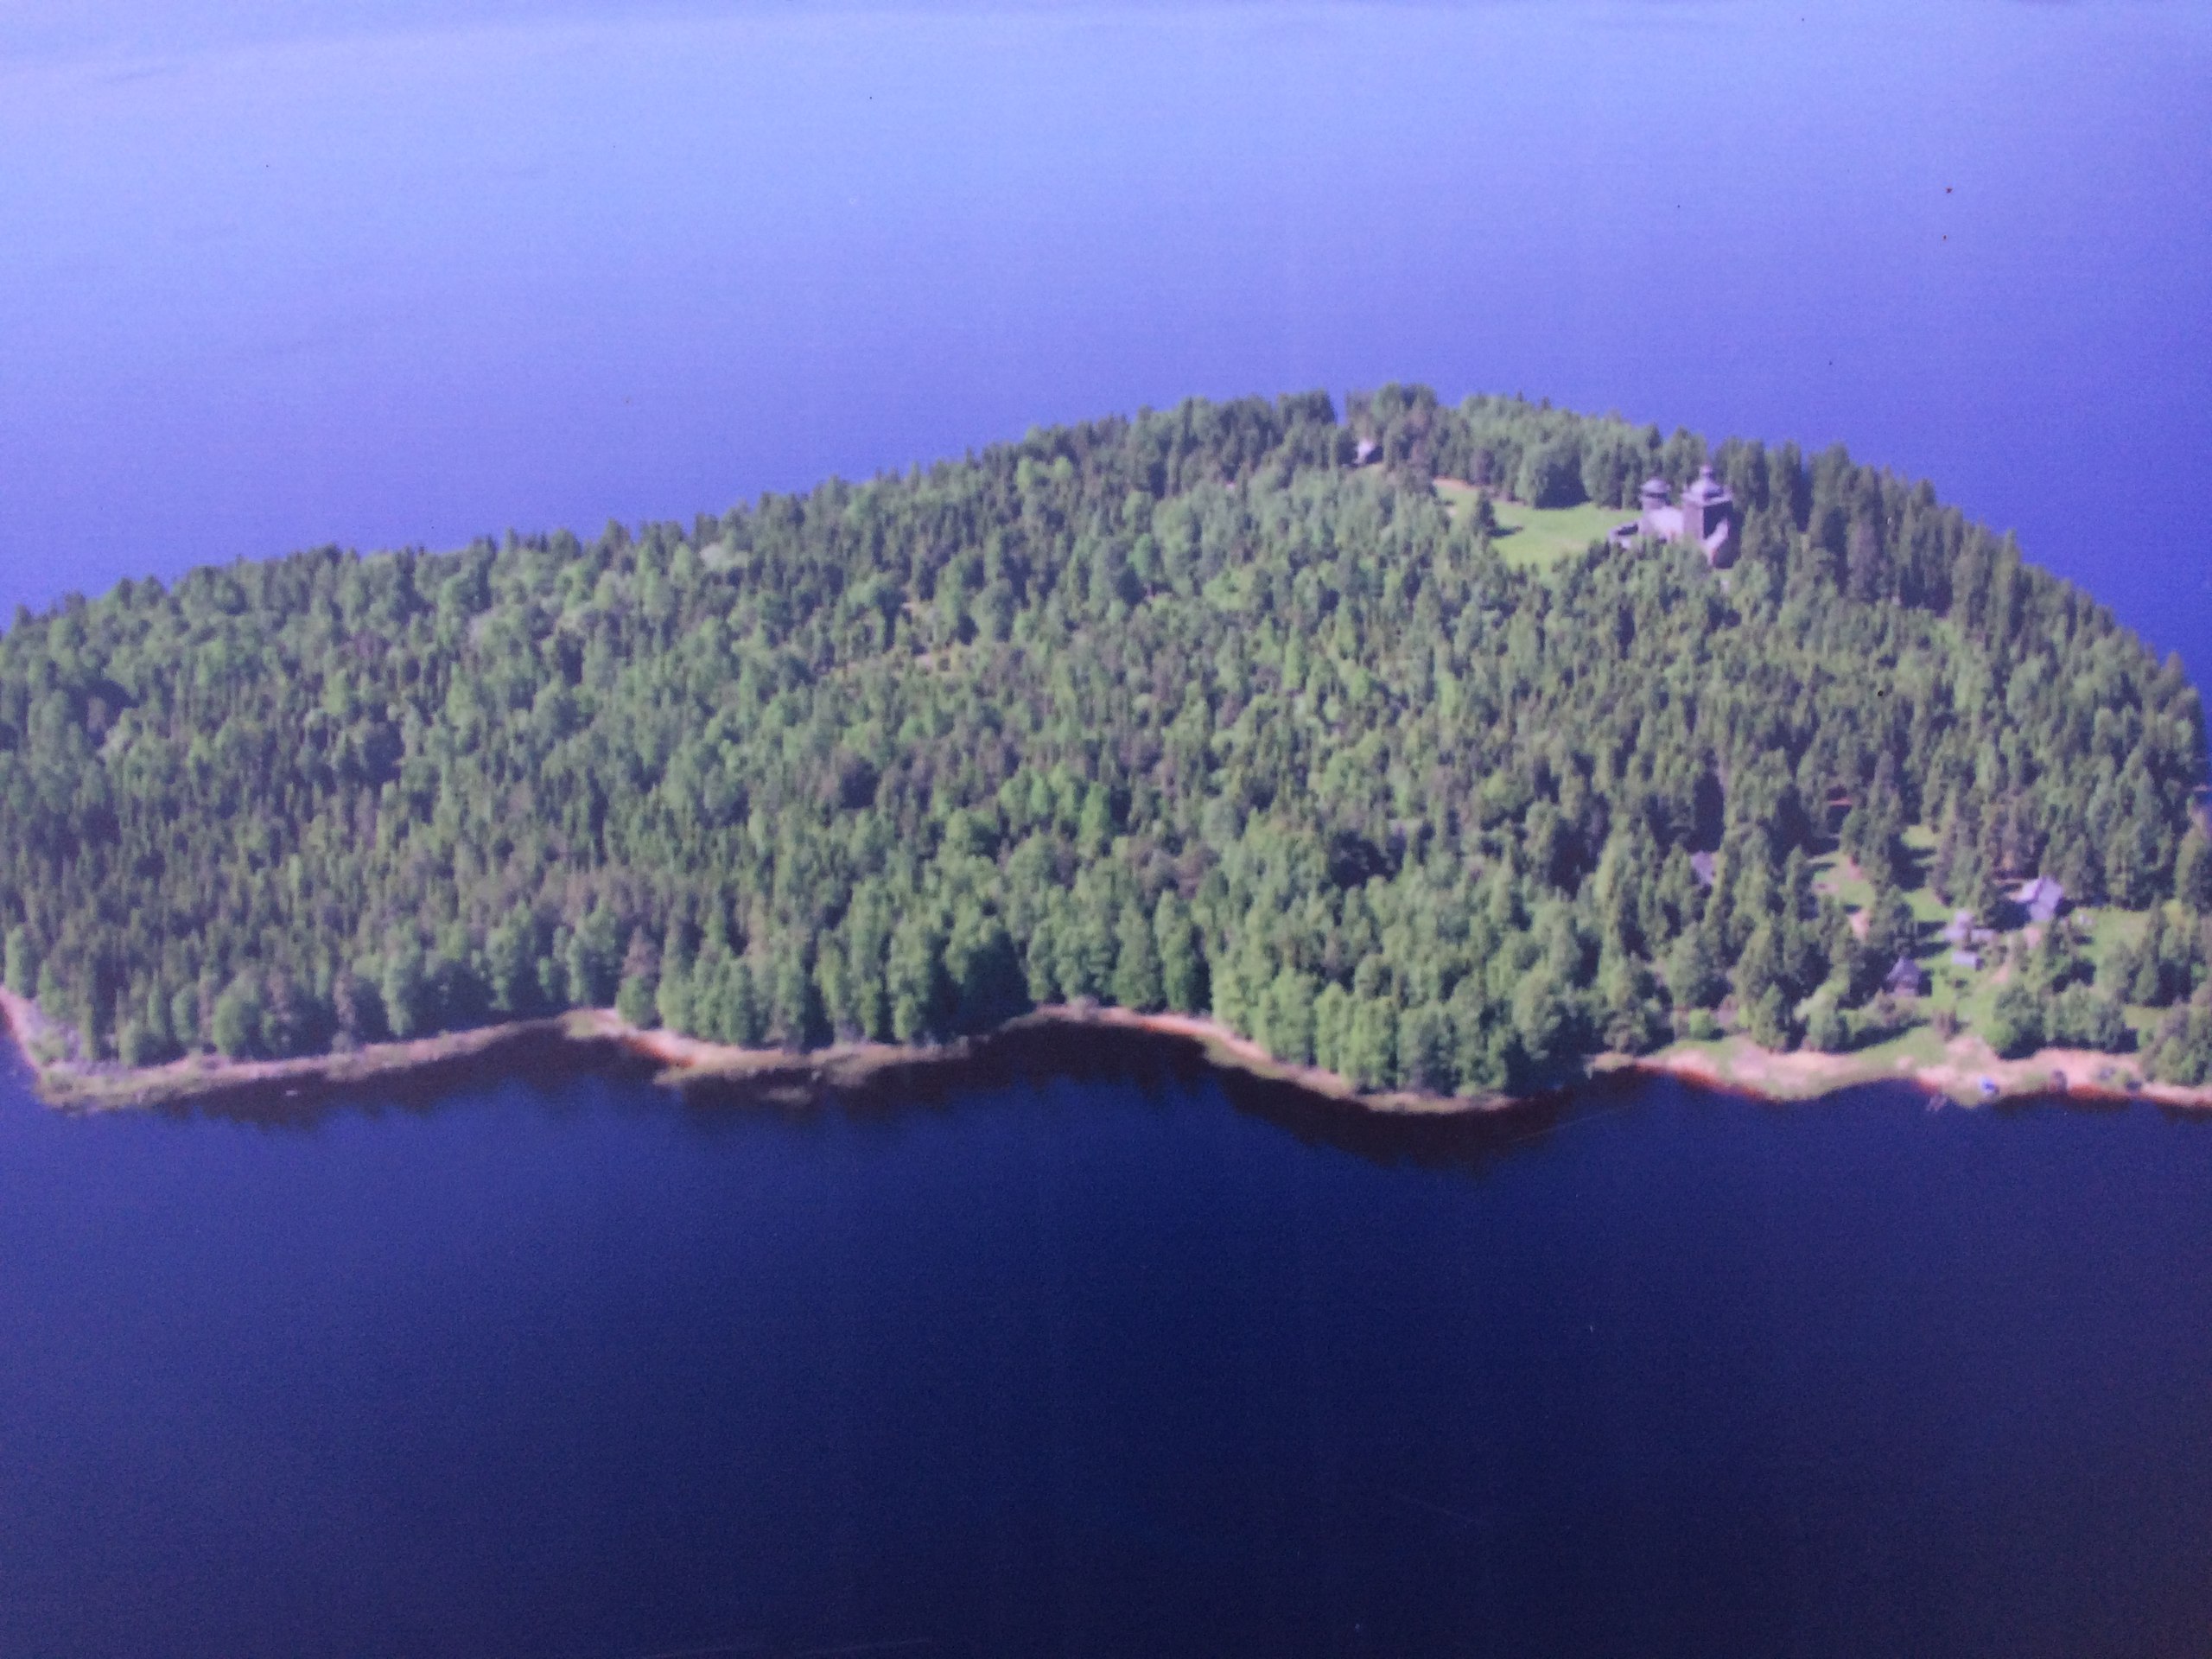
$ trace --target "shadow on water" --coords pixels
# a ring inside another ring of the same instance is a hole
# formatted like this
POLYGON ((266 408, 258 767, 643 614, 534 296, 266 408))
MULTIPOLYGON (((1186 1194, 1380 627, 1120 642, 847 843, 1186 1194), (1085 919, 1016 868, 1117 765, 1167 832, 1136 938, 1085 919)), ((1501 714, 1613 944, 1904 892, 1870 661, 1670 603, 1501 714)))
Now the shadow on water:
MULTIPOLYGON (((884 1065, 858 1080, 824 1082, 795 1068, 756 1077, 704 1077, 661 1089, 658 1064, 613 1041, 575 1041, 551 1027, 524 1027, 474 1052, 365 1079, 264 1082, 154 1108, 167 1117, 238 1122, 275 1129, 310 1129, 340 1114, 431 1116, 496 1091, 519 1090, 551 1109, 584 1079, 666 1102, 703 1131, 767 1111, 788 1120, 836 1114, 866 1122, 955 1113, 994 1096, 1060 1083, 1128 1090, 1156 1104, 1213 1089, 1238 1113, 1263 1121, 1303 1144, 1350 1154, 1372 1165, 1479 1174, 1513 1154, 1539 1147, 1574 1126, 1645 1109, 1663 1097, 1737 1098, 1732 1091, 1627 1070, 1599 1076, 1503 1106, 1437 1113, 1378 1110, 1284 1082, 1213 1065, 1194 1039, 1119 1027, 1039 1025, 1018 1027, 952 1050, 884 1065)), ((2147 1103, 2120 1096, 2073 1094, 2009 1097, 1977 1109, 2021 1121, 2050 1114, 2116 1117, 2147 1103)), ((1905 1085, 1872 1083, 1811 1103, 1738 1102, 1751 1109, 1831 1109, 1853 1102, 1928 1100, 1905 1085)), ((2160 1106, 2160 1116, 2199 1123, 2212 1115, 2160 1106)))
POLYGON ((575 1042, 549 1026, 519 1027, 471 1052, 356 1079, 289 1078, 257 1080, 152 1106, 149 1109, 175 1121, 215 1120, 273 1128, 314 1128, 336 1116, 392 1111, 427 1117, 493 1090, 515 1087, 549 1100, 580 1079, 594 1078, 617 1084, 649 1085, 658 1071, 655 1064, 612 1042, 575 1042))
POLYGON ((1216 1088, 1236 1111, 1265 1121, 1307 1145, 1330 1147, 1375 1164, 1476 1171, 1582 1115, 1624 1109, 1643 1096, 1649 1085, 1601 1079, 1503 1108, 1433 1114, 1379 1111, 1294 1085, 1213 1065, 1195 1039, 1116 1027, 1020 1026, 955 1049, 883 1065, 860 1079, 826 1083, 794 1070, 753 1077, 704 1077, 658 1087, 659 1065, 613 1041, 574 1041, 550 1027, 525 1027, 474 1052, 401 1071, 353 1080, 283 1079, 255 1083, 152 1107, 170 1119, 225 1121, 273 1129, 312 1129, 340 1115, 435 1115, 495 1091, 520 1090, 551 1108, 585 1079, 665 1101, 698 1127, 709 1130, 764 1111, 792 1120, 834 1113, 868 1122, 958 1111, 994 1096, 1060 1083, 1128 1090, 1157 1104, 1216 1088))

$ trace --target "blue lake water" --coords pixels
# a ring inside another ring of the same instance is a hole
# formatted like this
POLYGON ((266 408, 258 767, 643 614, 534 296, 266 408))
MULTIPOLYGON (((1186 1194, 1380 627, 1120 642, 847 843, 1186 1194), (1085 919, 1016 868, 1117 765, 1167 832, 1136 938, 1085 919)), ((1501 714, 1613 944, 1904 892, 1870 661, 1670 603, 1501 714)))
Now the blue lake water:
POLYGON ((2133 1655, 2205 1651, 2212 1612, 2212 1123, 2130 1109, 1935 1110, 1900 1090, 1782 1110, 1655 1084, 1603 1092, 1504 1121, 1395 1128, 1289 1096, 1138 1060, 969 1078, 902 1098, 812 1110, 692 1105, 614 1077, 539 1077, 261 1120, 145 1115, 76 1121, 0 1095, 0 1651, 12 1654, 620 1656, 670 1653, 1798 1655, 2133 1655))
MULTIPOLYGON (((617 1077, 515 1078, 271 1121, 52 1117, 0 1081, 0 1654, 1052 1654, 2133 1655, 2212 1651, 2212 1127, 2151 1112, 1967 1114, 1880 1093, 1784 1112, 1649 1087, 1504 1124, 1395 1133, 1192 1076, 1106 1067, 814 1113, 685 1107, 617 1077)), ((78 5, 29 0, 0 23, 0 611, 207 560, 692 513, 1144 403, 1409 378, 1853 451, 1936 484, 2196 667, 2211 659, 2212 11, 2188 7, 1650 5, 818 9, 410 0, 78 5)))
POLYGON ((2195 665, 2212 658, 2205 526, 2212 461, 2212 10, 2193 5, 1775 7, 1720 3, 822 6, 511 0, 18 1, 0 34, 0 613, 130 575, 313 544, 456 546, 476 534, 718 512, 741 497, 954 454, 1030 427, 1182 398, 1426 380, 1445 395, 1515 391, 1647 422, 1825 445, 1923 476, 2195 665))

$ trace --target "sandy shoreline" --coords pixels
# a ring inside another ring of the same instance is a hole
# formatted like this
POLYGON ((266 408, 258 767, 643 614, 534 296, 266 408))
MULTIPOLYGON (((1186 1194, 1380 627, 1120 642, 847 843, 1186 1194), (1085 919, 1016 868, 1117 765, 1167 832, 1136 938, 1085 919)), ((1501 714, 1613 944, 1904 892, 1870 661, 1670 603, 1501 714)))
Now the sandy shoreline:
MULTIPOLYGON (((133 1071, 118 1065, 41 1066, 31 1057, 42 1022, 33 1003, 0 988, 0 1018, 46 1104, 77 1111, 156 1106, 229 1096, 296 1094, 495 1061, 504 1054, 553 1049, 618 1054, 650 1066, 654 1083, 677 1090, 718 1084, 753 1086, 780 1096, 804 1096, 863 1086, 899 1071, 950 1066, 1020 1033, 1146 1034, 1191 1046, 1206 1063, 1382 1115, 1439 1116, 1497 1111, 1523 1103, 1522 1096, 1443 1096, 1403 1092, 1363 1093, 1335 1072, 1278 1061, 1258 1045, 1208 1018, 1060 1004, 1035 1010, 983 1036, 922 1047, 862 1042, 801 1052, 728 1046, 627 1024, 611 1010, 587 1010, 334 1053, 276 1060, 232 1061, 204 1054, 133 1071)), ((2016 1061, 1999 1060, 1979 1039, 1965 1034, 1948 1043, 1940 1064, 1762 1050, 1739 1036, 1707 1044, 1680 1044, 1644 1057, 1600 1055, 1562 1086, 1594 1076, 1646 1073, 1767 1102, 1804 1101, 1865 1084, 1904 1084, 1964 1105, 2049 1096, 2212 1109, 2212 1087, 2187 1088, 2143 1080, 2132 1059, 2081 1050, 2046 1049, 2016 1061)))

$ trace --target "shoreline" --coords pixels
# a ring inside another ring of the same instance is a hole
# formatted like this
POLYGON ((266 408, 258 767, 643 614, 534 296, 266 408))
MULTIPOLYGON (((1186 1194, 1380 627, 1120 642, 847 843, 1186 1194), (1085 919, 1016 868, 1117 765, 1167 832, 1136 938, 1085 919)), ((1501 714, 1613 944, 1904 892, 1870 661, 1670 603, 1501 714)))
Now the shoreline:
POLYGON ((1761 1049, 1742 1036, 1675 1044, 1645 1056, 1599 1054, 1560 1077, 1557 1084, 1524 1095, 1440 1096, 1405 1091, 1363 1092, 1334 1071, 1280 1061, 1253 1041, 1204 1016, 1137 1013, 1111 1006, 1047 1005, 977 1036, 929 1046, 844 1042, 807 1052, 734 1047, 630 1025, 610 1009, 586 1009, 337 1052, 272 1060, 233 1061, 203 1053, 133 1071, 110 1062, 93 1068, 39 1065, 31 1053, 43 1022, 32 1002, 0 988, 0 1020, 42 1103, 57 1109, 83 1111, 157 1108, 232 1096, 296 1094, 409 1077, 547 1049, 645 1063, 653 1084, 678 1091, 717 1084, 749 1086, 777 1098, 801 1100, 875 1084, 902 1070, 937 1070, 970 1060, 992 1046, 1025 1033, 1098 1032, 1157 1038, 1191 1047, 1209 1067, 1287 1086, 1357 1110, 1386 1116, 1443 1118, 1506 1111, 1600 1077, 1654 1076, 1770 1103, 1809 1101, 1857 1087, 1899 1083, 1965 1107, 2048 1097, 2212 1110, 2212 1086, 2191 1088, 2145 1080, 2128 1057, 2049 1047, 2017 1060, 2001 1060, 1970 1033, 1949 1040, 1938 1063, 1761 1049))

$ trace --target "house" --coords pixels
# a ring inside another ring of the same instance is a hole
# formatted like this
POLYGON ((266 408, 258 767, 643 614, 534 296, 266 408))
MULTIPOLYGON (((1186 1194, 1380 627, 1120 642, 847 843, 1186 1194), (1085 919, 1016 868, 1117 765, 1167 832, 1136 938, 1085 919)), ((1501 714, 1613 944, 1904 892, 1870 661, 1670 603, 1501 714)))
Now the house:
POLYGON ((1688 861, 1694 878, 1702 887, 1710 888, 1714 885, 1716 870, 1715 855, 1712 851, 1699 851, 1691 854, 1688 861))
POLYGON ((1884 980, 1884 989, 1895 995, 1917 997, 1926 995, 1929 982, 1925 972, 1917 963, 1909 957, 1900 957, 1884 980))
POLYGON ((1954 950, 1949 954, 1948 960, 1953 966, 1969 970, 1978 970, 1982 965, 1982 959, 1980 954, 1973 950, 1961 948, 1954 950))
POLYGON ((1638 491, 1639 518, 1615 527, 1609 536, 1614 545, 1626 547, 1640 538, 1695 544, 1702 550, 1711 569, 1721 569, 1734 564, 1739 550, 1739 537, 1732 493, 1716 479, 1709 464, 1700 467, 1697 479, 1683 492, 1679 505, 1670 501, 1671 486, 1656 476, 1647 480, 1638 491))
POLYGON ((1972 941, 1976 931, 1973 912, 1962 909, 1955 912, 1951 919, 1943 929, 1941 936, 1945 942, 1955 946, 1965 946, 1972 941))
POLYGON ((2031 924, 2047 925, 2055 919, 2063 906, 2065 896, 2063 885, 2049 876, 2040 875, 2023 884, 2014 897, 2025 910, 2031 924))

